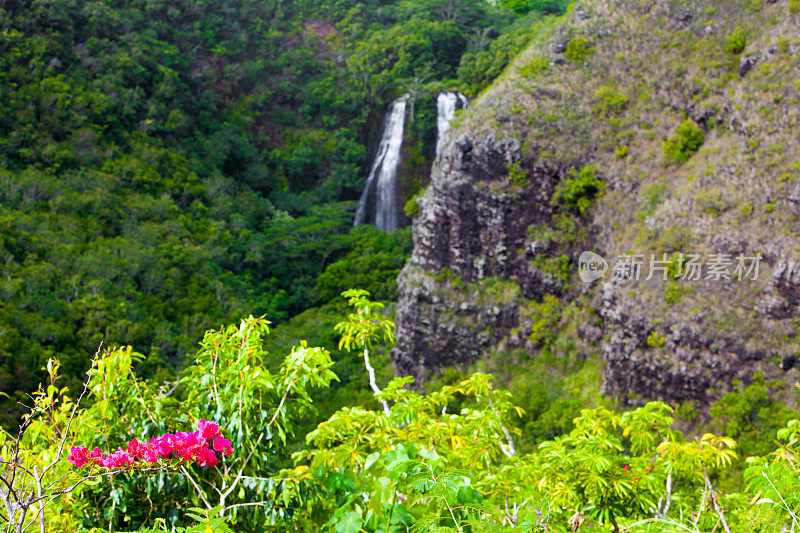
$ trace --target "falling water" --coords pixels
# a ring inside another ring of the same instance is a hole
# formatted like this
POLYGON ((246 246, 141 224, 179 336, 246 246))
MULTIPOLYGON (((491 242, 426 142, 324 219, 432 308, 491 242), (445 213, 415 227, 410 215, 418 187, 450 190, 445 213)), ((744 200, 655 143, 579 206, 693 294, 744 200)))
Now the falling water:
POLYGON ((364 188, 357 211, 354 226, 370 222, 366 219, 373 211, 369 204, 374 204, 374 221, 377 228, 387 232, 397 229, 398 221, 395 178, 400 161, 400 151, 403 138, 406 108, 409 95, 405 95, 393 102, 387 113, 380 144, 364 188))
POLYGON ((467 107, 468 101, 466 97, 459 92, 449 91, 440 92, 437 98, 437 136, 436 155, 437 159, 442 149, 445 134, 450 128, 450 123, 454 116, 457 109, 463 109, 467 107))

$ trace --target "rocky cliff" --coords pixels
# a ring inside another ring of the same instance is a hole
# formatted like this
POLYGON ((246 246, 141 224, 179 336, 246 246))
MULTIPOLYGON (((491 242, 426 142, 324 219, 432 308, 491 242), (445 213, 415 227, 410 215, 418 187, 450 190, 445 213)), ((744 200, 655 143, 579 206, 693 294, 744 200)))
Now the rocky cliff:
POLYGON ((630 404, 653 398, 704 403, 727 389, 734 379, 747 380, 758 370, 775 379, 796 380, 800 294, 800 176, 798 122, 800 115, 800 36, 796 1, 595 0, 581 3, 557 24, 541 27, 533 44, 462 117, 432 169, 431 185, 419 202, 421 210, 414 222, 414 254, 401 275, 397 313, 398 343, 392 354, 396 370, 422 381, 446 367, 470 365, 502 350, 523 350, 533 359, 547 346, 549 330, 571 330, 578 351, 596 353, 603 363, 603 390, 630 404), (587 284, 578 277, 579 256, 590 249, 606 259, 610 267, 603 278, 587 284), (639 280, 621 270, 623 257, 641 255, 639 280), (757 275, 740 267, 753 266, 759 256, 757 275))

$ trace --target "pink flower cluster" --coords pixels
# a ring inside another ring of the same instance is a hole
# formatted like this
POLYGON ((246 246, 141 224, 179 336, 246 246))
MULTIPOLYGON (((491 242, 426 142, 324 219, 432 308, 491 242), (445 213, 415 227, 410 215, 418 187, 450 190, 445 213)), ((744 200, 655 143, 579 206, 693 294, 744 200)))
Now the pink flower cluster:
POLYGON ((134 467, 137 459, 150 463, 155 463, 161 458, 173 457, 186 461, 197 461, 200 466, 215 466, 218 462, 216 451, 230 456, 233 452, 231 442, 221 436, 218 425, 208 421, 200 420, 197 431, 168 434, 152 439, 149 443, 141 443, 135 439, 129 442, 127 450, 119 449, 110 455, 106 456, 97 447, 90 451, 84 446, 72 447, 68 460, 77 467, 81 467, 86 464, 96 464, 109 469, 125 468, 134 467))

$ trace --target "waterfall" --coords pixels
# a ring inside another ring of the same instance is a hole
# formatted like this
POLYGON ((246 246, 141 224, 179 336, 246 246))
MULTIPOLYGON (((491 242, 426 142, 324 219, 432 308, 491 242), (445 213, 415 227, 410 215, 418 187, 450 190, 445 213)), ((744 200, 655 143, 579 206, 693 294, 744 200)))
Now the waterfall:
POLYGON ((465 109, 468 105, 468 101, 466 97, 459 92, 449 91, 442 91, 437 98, 437 134, 436 157, 440 154, 446 132, 450 129, 450 123, 454 116, 457 109, 465 109))
POLYGON ((381 141, 366 182, 364 190, 360 199, 354 225, 358 226, 369 222, 368 218, 374 214, 374 222, 378 229, 389 232, 398 228, 398 220, 395 178, 400 161, 400 150, 403 139, 406 109, 408 98, 407 94, 392 103, 386 115, 381 141), (374 209, 370 208, 370 204, 374 205, 374 209))
MULTIPOLYGON (((408 93, 392 103, 385 116, 381 139, 360 199, 354 223, 355 226, 373 222, 378 229, 389 232, 398 228, 399 219, 396 189, 396 178, 400 160, 401 147, 403 139, 407 105, 409 97, 408 93)), ((465 109, 468 105, 468 100, 463 94, 453 91, 442 91, 437 98, 437 132, 436 157, 438 158, 447 132, 457 109, 465 109)))

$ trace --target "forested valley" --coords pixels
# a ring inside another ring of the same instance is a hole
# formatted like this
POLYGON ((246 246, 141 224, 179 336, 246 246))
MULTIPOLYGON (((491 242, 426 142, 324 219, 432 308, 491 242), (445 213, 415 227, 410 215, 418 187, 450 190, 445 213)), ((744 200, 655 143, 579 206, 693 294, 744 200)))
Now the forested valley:
POLYGON ((146 357, 136 368, 140 375, 165 380, 173 378, 206 329, 233 322, 252 312, 278 325, 314 307, 317 321, 327 325, 331 307, 341 310, 341 291, 357 285, 383 301, 396 299, 395 278, 411 248, 409 228, 387 236, 369 227, 351 227, 355 209, 385 106, 402 92, 412 90, 420 102, 413 130, 420 160, 435 137, 434 95, 438 89, 463 87, 471 95, 487 85, 530 37, 525 27, 564 6, 551 1, 524 15, 480 2, 219 2, 22 2, 5 3, 0 13, 3 28, 0 79, 3 108, 0 130, 0 248, 3 257, 0 351, 0 390, 13 397, 2 401, 2 424, 10 428, 21 412, 15 403, 38 386, 46 359, 58 355, 66 380, 81 376, 98 345, 132 345, 146 357))

